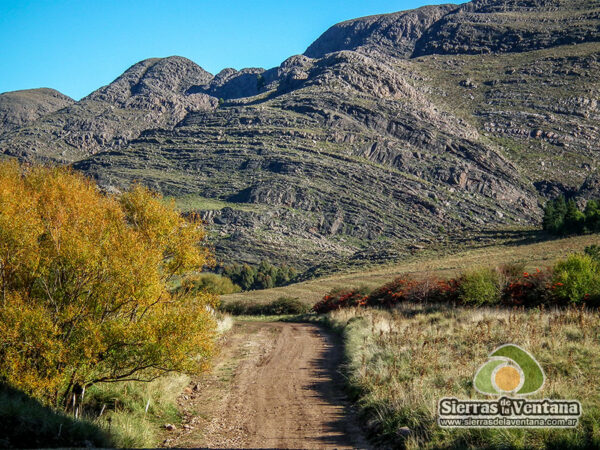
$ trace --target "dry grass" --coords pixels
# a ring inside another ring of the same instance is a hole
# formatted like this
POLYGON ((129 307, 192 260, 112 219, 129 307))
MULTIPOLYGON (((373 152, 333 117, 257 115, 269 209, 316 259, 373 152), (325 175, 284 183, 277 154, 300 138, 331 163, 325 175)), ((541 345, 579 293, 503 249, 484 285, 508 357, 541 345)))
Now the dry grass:
POLYGON ((268 303, 282 296, 298 298, 307 303, 314 304, 333 288, 341 286, 351 288, 363 285, 372 288, 377 287, 402 274, 410 273, 416 277, 431 276, 442 278, 453 276, 467 268, 498 265, 511 262, 520 262, 525 263, 527 270, 551 265, 558 259, 572 252, 580 252, 587 246, 600 243, 599 235, 587 235, 561 239, 550 240, 526 245, 497 245, 459 252, 449 255, 426 255, 421 257, 417 255, 409 261, 397 264, 383 266, 372 269, 343 273, 278 288, 256 291, 252 291, 223 296, 222 301, 226 303, 235 300, 246 300, 255 303, 268 303))
POLYGON ((600 311, 567 310, 537 311, 450 308, 438 306, 426 309, 422 306, 406 304, 393 311, 349 309, 330 313, 326 319, 337 328, 343 330, 346 342, 349 382, 357 396, 359 406, 367 416, 370 428, 386 445, 403 446, 410 448, 478 448, 482 447, 529 448, 598 448, 600 444, 600 332, 600 311), (538 359, 546 374, 547 382, 537 397, 581 400, 584 414, 576 430, 443 430, 435 424, 437 401, 443 396, 454 396, 459 398, 482 397, 472 388, 472 379, 478 367, 495 347, 511 342, 527 349, 538 359), (407 426, 411 431, 407 439, 402 437, 398 430, 407 426))
POLYGON ((148 383, 131 381, 125 382, 98 384, 89 389, 88 398, 84 404, 83 414, 95 424, 109 432, 116 446, 126 448, 155 447, 159 441, 161 426, 167 423, 179 423, 179 414, 175 400, 181 392, 190 382, 190 377, 183 374, 173 373, 148 383), (104 415, 98 417, 99 411, 103 411, 105 407, 104 415))

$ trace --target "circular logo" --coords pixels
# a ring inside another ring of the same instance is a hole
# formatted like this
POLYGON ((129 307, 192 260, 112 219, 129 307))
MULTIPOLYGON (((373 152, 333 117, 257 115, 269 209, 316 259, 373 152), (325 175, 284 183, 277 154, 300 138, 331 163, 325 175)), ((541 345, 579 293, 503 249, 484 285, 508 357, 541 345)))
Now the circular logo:
POLYGON ((512 344, 506 344, 496 349, 489 355, 488 359, 478 370, 473 380, 474 387, 478 392, 489 395, 528 395, 538 391, 544 384, 545 376, 540 366, 533 356, 519 346, 512 344))

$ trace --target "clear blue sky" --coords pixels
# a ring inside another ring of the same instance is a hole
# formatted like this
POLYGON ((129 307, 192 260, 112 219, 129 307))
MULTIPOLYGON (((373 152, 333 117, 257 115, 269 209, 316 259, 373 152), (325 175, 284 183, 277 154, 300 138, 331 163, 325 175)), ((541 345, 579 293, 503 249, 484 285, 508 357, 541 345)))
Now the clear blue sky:
POLYGON ((265 0, 244 1, 232 0, 95 0, 0 0, 0 92, 37 87, 51 87, 77 99, 110 82, 133 64, 145 58, 178 55, 187 57, 214 74, 225 68, 261 67, 268 68, 279 65, 287 57, 303 52, 309 44, 330 26, 341 21, 362 16, 410 9, 428 4, 450 3, 450 1, 426 0, 265 0))

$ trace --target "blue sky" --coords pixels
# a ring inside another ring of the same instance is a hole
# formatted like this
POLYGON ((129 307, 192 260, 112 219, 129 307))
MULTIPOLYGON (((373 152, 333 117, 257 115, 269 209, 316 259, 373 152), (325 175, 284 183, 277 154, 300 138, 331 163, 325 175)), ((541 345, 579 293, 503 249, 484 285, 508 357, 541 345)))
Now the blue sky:
POLYGON ((187 57, 214 74, 224 68, 262 67, 267 68, 276 66, 289 56, 303 52, 309 44, 330 26, 341 21, 362 16, 410 9, 428 4, 441 4, 449 1, 425 0, 296 0, 213 1, 199 0, 95 0, 0 0, 0 62, 0 92, 39 87, 51 87, 77 99, 110 82, 133 64, 145 58, 178 55, 187 57))

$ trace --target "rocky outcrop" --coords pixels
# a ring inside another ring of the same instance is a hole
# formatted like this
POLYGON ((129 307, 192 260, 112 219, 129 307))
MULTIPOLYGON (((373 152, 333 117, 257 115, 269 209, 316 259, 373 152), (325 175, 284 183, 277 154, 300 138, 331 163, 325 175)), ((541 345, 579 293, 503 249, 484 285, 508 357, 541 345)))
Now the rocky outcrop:
POLYGON ((202 93, 221 99, 226 100, 237 98, 250 97, 256 95, 263 89, 265 84, 263 74, 265 70, 261 68, 248 68, 238 71, 231 68, 221 70, 208 84, 200 85, 195 85, 189 88, 187 94, 202 93))
POLYGON ((589 200, 591 199, 600 200, 600 173, 596 172, 588 176, 576 194, 576 196, 583 200, 589 200))
POLYGON ((126 71, 112 83, 95 91, 83 100, 105 102, 118 105, 122 107, 133 107, 143 109, 154 110, 156 100, 187 103, 191 105, 203 96, 187 98, 185 94, 191 86, 208 83, 214 77, 193 62, 186 58, 175 56, 174 57, 146 59, 134 65, 126 71))
POLYGON ((121 147, 139 136, 143 130, 161 127, 169 128, 181 121, 189 112, 214 109, 218 105, 218 100, 203 93, 187 93, 191 86, 211 81, 212 76, 190 60, 180 57, 146 59, 131 67, 112 83, 99 89, 78 102, 53 114, 46 115, 26 126, 0 137, 0 151, 19 158, 71 162, 104 149, 121 147))
POLYGON ((104 152, 75 163, 77 169, 95 176, 101 185, 124 188, 133 178, 169 195, 188 197, 217 198, 229 206, 214 212, 202 212, 212 228, 219 231, 214 245, 222 258, 254 262, 262 257, 294 262, 303 267, 358 251, 373 242, 405 240, 409 241, 435 235, 439 229, 475 228, 485 224, 527 222, 536 221, 539 211, 533 188, 520 180, 516 167, 496 149, 482 144, 477 130, 449 113, 438 110, 421 89, 409 82, 409 75, 356 52, 338 52, 317 60, 301 56, 287 61, 280 70, 279 84, 271 92, 273 96, 255 104, 233 104, 210 111, 191 112, 175 128, 147 131, 120 151, 104 152))
POLYGON ((456 10, 440 19, 421 36, 415 46, 413 57, 431 54, 473 54, 507 52, 525 52, 558 46, 600 41, 600 30, 597 25, 600 18, 600 6, 589 0, 476 0, 462 5, 456 10))

